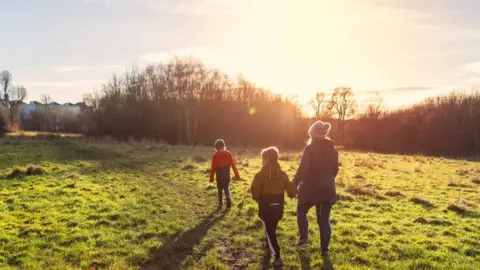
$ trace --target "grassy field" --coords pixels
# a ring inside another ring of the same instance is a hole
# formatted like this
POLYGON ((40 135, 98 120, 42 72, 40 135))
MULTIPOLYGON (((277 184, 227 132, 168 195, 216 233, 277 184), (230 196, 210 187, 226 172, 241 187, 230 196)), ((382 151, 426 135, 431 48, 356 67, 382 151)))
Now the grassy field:
MULTIPOLYGON (((268 262, 259 246, 263 235, 262 225, 257 216, 257 207, 251 199, 248 189, 254 174, 261 168, 257 150, 245 151, 233 149, 243 180, 232 182, 233 209, 216 213, 216 190, 207 188, 209 161, 212 148, 187 148, 135 143, 89 142, 73 138, 32 138, 10 138, 0 144, 0 269, 9 269, 139 269, 259 269, 268 262), (8 177, 14 168, 25 169, 31 165, 42 167, 46 171, 46 175, 8 177)), ((314 222, 314 210, 310 214, 310 234, 312 242, 310 250, 300 251, 293 246, 297 238, 295 212, 296 200, 288 200, 284 219, 281 223, 279 233, 286 269, 427 269, 480 269, 480 163, 438 158, 341 152, 341 170, 337 180, 339 200, 332 213, 333 234, 330 259, 324 261, 319 254, 318 228, 314 222)), ((293 178, 301 153, 282 153, 281 161, 282 168, 293 178)))

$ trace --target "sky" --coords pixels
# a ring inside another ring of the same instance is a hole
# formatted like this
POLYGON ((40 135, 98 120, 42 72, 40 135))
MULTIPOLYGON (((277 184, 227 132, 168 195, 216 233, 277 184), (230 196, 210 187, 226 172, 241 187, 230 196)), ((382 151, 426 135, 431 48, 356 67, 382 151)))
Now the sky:
POLYGON ((135 65, 141 67, 151 63, 166 61, 174 55, 197 57, 209 66, 220 69, 233 77, 240 73, 258 85, 287 96, 298 95, 300 102, 306 102, 317 91, 331 92, 333 88, 340 86, 352 87, 358 98, 368 100, 369 94, 378 92, 384 99, 385 107, 396 108, 418 102, 427 97, 456 90, 469 90, 480 86, 480 18, 480 0, 298 0, 294 1, 286 0, 3 0, 0 12, 0 70, 9 70, 13 75, 15 84, 24 85, 29 91, 28 100, 38 100, 42 94, 48 94, 58 102, 80 102, 84 94, 96 91, 115 73, 121 73, 135 65))

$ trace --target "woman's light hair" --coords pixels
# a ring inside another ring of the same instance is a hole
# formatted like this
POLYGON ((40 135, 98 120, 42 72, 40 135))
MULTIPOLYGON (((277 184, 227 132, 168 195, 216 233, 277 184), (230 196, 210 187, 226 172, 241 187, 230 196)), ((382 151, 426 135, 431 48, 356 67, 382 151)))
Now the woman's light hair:
POLYGON ((330 132, 331 126, 331 124, 327 122, 317 121, 316 122, 312 124, 308 131, 309 136, 312 138, 322 137, 326 136, 330 132))
POLYGON ((278 162, 279 155, 279 151, 277 147, 273 146, 266 148, 261 151, 261 155, 262 159, 267 159, 271 161, 272 162, 278 162))
POLYGON ((309 139, 307 143, 309 144, 311 143, 313 139, 320 138, 327 138, 331 128, 331 124, 327 122, 317 121, 316 122, 312 124, 308 131, 309 139))

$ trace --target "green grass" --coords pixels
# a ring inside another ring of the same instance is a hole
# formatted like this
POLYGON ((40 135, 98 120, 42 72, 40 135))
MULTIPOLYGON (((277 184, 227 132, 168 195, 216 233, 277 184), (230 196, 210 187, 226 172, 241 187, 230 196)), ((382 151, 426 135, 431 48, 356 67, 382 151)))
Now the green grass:
MULTIPOLYGON (((212 148, 170 147, 146 143, 91 142, 73 138, 41 139, 30 136, 27 138, 11 138, 0 144, 0 269, 87 269, 92 266, 99 269, 259 269, 266 262, 260 244, 263 234, 262 225, 257 216, 257 207, 251 199, 248 190, 252 177, 261 168, 257 150, 239 151, 233 149, 243 180, 233 182, 231 190, 235 206, 229 211, 215 212, 217 190, 208 188, 208 169, 212 148), (42 167, 47 173, 11 179, 7 177, 14 168, 25 170, 30 165, 42 167)), ((324 261, 319 254, 319 232, 314 220, 314 210, 310 214, 310 237, 313 245, 306 251, 299 251, 294 246, 297 236, 295 213, 296 200, 287 200, 284 220, 280 223, 279 236, 286 269, 318 269, 322 268, 351 269, 480 269, 480 164, 439 158, 342 152, 340 173, 337 179, 339 201, 332 211, 333 234, 330 261, 324 261)), ((301 153, 284 153, 280 165, 293 178, 301 153)))

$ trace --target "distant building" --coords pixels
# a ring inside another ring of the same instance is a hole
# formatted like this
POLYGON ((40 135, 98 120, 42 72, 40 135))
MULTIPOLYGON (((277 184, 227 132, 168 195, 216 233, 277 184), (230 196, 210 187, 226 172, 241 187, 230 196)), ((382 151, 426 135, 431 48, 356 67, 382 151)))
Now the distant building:
POLYGON ((35 101, 33 101, 29 103, 23 103, 23 102, 20 104, 19 111, 21 121, 26 120, 24 119, 29 119, 32 112, 36 111, 37 107, 38 104, 42 104, 35 101))
MULTIPOLYGON (((48 106, 50 106, 50 109, 55 111, 60 114, 64 113, 68 113, 72 114, 76 116, 80 113, 84 103, 75 103, 77 104, 70 103, 60 104, 55 102, 51 102, 48 106)), ((22 121, 31 118, 31 113, 37 110, 44 109, 46 105, 36 101, 32 101, 29 103, 21 103, 19 107, 20 118, 22 121)))

